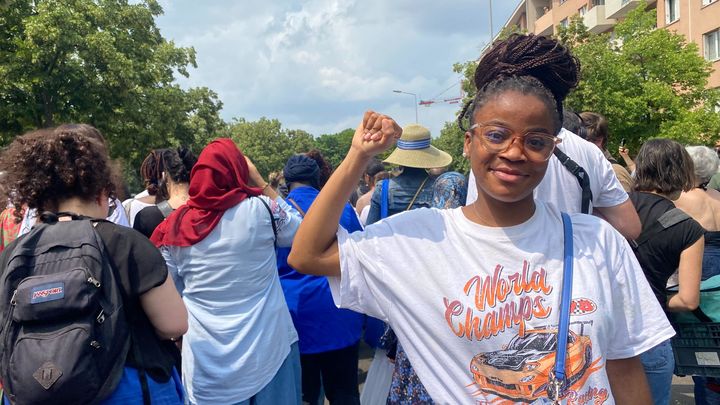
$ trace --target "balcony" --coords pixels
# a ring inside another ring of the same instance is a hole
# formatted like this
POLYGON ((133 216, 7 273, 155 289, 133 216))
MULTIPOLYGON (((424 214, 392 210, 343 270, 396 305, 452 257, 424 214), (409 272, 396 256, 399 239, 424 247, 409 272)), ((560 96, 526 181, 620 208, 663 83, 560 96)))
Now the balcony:
POLYGON ((550 9, 543 15, 538 18, 535 22, 535 31, 534 29, 536 35, 553 35, 553 11, 554 10, 550 9))
POLYGON ((641 0, 606 0, 605 4, 606 10, 606 17, 609 18, 618 19, 624 17, 632 10, 638 6, 641 2, 641 0))
POLYGON ((587 11, 583 18, 583 23, 588 29, 590 31, 594 33, 601 33, 606 31, 614 26, 616 22, 614 19, 610 19, 605 17, 605 5, 597 5, 587 11))

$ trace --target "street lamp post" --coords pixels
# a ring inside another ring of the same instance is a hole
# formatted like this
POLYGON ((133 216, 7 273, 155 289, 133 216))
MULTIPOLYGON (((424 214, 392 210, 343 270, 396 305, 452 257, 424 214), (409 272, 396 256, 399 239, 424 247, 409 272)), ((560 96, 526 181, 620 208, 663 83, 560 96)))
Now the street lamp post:
POLYGON ((415 115, 416 119, 416 123, 420 123, 418 121, 418 110, 417 106, 418 106, 417 98, 417 94, 408 92, 406 92, 399 90, 393 90, 394 93, 404 94, 408 95, 412 95, 414 97, 415 115))
POLYGON ((489 0, 489 10, 490 30, 490 44, 492 44, 494 39, 493 19, 492 10, 492 0, 489 0))

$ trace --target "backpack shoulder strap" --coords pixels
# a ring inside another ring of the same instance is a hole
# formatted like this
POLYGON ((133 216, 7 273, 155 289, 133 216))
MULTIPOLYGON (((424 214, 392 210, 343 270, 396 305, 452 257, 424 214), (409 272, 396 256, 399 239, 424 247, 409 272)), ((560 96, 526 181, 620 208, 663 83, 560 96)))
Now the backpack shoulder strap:
POLYGON ((164 218, 167 218, 174 210, 170 205, 168 201, 164 200, 156 205, 162 214, 164 218))
POLYGON ((381 200, 380 209, 380 219, 388 218, 389 208, 389 179, 384 179, 381 184, 382 186, 381 200))
POLYGON ((565 168, 578 180, 582 191, 581 212, 585 214, 589 214, 590 203, 593 197, 589 177, 585 169, 574 161, 569 156, 559 149, 555 147, 554 154, 565 168))
POLYGON ((274 237, 274 242, 276 249, 277 247, 277 237, 278 233, 275 218, 270 207, 266 201, 261 197, 258 197, 261 202, 266 208, 270 216, 273 231, 274 237))
POLYGON ((641 233, 641 234, 634 242, 634 247, 637 248, 651 239, 664 230, 691 218, 683 211, 677 208, 673 208, 660 216, 657 220, 653 222, 647 230, 641 233))

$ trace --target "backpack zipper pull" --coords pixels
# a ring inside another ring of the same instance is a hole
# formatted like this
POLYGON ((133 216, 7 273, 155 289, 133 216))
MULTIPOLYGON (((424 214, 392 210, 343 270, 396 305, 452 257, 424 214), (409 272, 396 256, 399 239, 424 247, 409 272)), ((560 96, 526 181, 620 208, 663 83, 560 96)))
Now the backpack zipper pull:
POLYGON ((87 282, 93 284, 96 288, 100 288, 101 284, 99 281, 94 278, 95 277, 90 276, 87 280, 87 282))

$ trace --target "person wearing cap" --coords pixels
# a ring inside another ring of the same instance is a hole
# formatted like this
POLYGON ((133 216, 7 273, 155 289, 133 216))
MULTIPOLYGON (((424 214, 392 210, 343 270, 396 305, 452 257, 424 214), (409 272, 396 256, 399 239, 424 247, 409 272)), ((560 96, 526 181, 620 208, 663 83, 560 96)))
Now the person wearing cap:
POLYGON ((403 128, 403 134, 397 142, 396 148, 388 158, 384 160, 385 163, 402 167, 402 173, 388 181, 384 181, 377 185, 372 197, 370 211, 368 215, 367 224, 372 224, 382 219, 381 210, 383 191, 383 186, 388 185, 388 216, 413 209, 424 207, 428 208, 432 206, 434 177, 428 173, 427 169, 449 166, 452 162, 452 157, 447 153, 431 145, 431 135, 429 129, 417 124, 410 124, 403 128))
MULTIPOLYGON (((364 316, 350 310, 337 308, 334 303, 326 277, 311 276, 298 273, 286 263, 290 247, 277 249, 277 265, 282 288, 295 327, 298 332, 302 380, 302 403, 317 404, 320 400, 321 385, 325 392, 325 395, 331 404, 360 404, 358 385, 358 350, 364 316)), ((320 191, 320 168, 314 159, 303 154, 291 156, 284 168, 283 173, 289 192, 286 202, 304 216, 320 191)), ((347 202, 339 221, 339 225, 351 233, 362 229, 357 217, 351 206, 347 202)))

